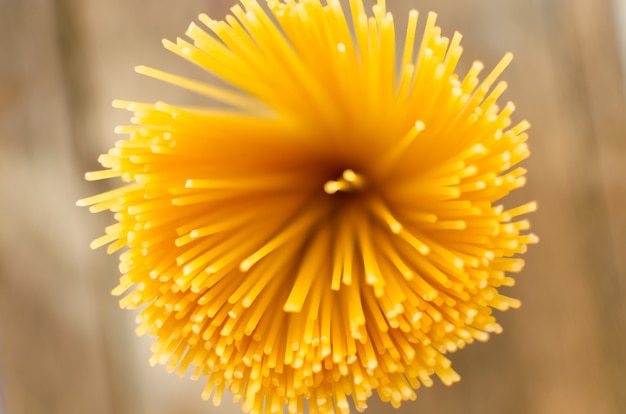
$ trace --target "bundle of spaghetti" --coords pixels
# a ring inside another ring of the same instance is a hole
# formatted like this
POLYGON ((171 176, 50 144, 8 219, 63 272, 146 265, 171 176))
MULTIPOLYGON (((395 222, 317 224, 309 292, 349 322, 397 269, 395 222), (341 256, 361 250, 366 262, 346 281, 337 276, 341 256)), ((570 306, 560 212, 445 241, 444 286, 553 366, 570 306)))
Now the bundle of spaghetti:
POLYGON ((427 15, 421 43, 416 44, 418 12, 409 13, 407 33, 397 57, 395 23, 382 0, 367 14, 361 0, 351 0, 348 14, 337 0, 268 0, 264 6, 253 0, 241 0, 221 22, 201 14, 202 26, 192 23, 185 34, 192 40, 163 41, 166 48, 222 80, 221 84, 199 82, 143 66, 137 72, 206 95, 212 103, 203 108, 116 101, 113 106, 133 112, 132 125, 119 127, 117 133, 128 135, 99 160, 106 169, 86 174, 88 180, 119 178, 124 186, 77 202, 95 212, 111 210, 116 220, 91 246, 120 252, 120 283, 113 291, 123 308, 139 309, 137 333, 155 336, 151 363, 207 381, 203 397, 219 403, 225 390, 233 394, 247 413, 277 412, 348 413, 350 397, 361 412, 373 391, 395 406, 416 398, 415 389, 431 385, 434 374, 446 385, 460 380, 445 355, 502 330, 491 311, 519 307, 519 301, 501 294, 498 289, 515 283, 510 274, 522 270, 521 254, 536 240, 524 215, 536 209, 534 201, 508 209, 499 200, 525 184, 525 169, 517 165, 528 156, 526 120, 512 125, 513 103, 497 106, 507 84, 496 80, 512 59, 509 53, 480 81, 483 64, 475 62, 462 78, 454 72, 462 51, 458 32, 449 39, 441 35, 434 12, 427 15))

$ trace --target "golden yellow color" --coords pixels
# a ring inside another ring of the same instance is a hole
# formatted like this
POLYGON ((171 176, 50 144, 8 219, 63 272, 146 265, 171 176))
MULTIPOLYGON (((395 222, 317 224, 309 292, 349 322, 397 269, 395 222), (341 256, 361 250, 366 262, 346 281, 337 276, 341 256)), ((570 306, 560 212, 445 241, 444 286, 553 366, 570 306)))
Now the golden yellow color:
POLYGON ((393 405, 416 398, 415 389, 431 385, 433 374, 449 385, 459 379, 444 355, 501 331, 491 311, 520 306, 517 300, 501 295, 497 289, 515 283, 508 273, 520 271, 524 262, 518 257, 537 237, 527 233, 529 222, 518 217, 536 209, 532 202, 507 210, 497 201, 525 183, 525 169, 515 166, 529 155, 525 121, 511 126, 512 104, 496 105, 507 84, 496 80, 512 58, 509 54, 481 81, 482 64, 475 62, 463 77, 454 72, 462 50, 459 33, 445 39, 431 12, 426 19, 422 43, 415 42, 418 12, 409 13, 407 34, 397 56, 394 20, 380 0, 368 16, 361 0, 351 0, 349 12, 334 0, 269 0, 261 6, 256 0, 242 0, 222 22, 203 15, 185 33, 192 41, 164 42, 166 48, 223 80, 222 84, 197 82, 142 66, 136 71, 207 96, 210 102, 203 108, 115 101, 114 106, 133 112, 132 125, 117 129, 127 136, 99 160, 106 169, 86 174, 89 180, 117 177, 128 185, 78 201, 94 212, 110 210, 117 220, 91 247, 108 244, 108 252, 124 249, 120 256, 121 281, 114 291, 124 308, 140 309, 138 333, 155 336, 152 364, 165 364, 168 370, 208 379, 203 397, 218 403, 227 389, 248 413, 280 412, 285 405, 290 413, 347 413, 349 396, 361 412, 373 391, 393 405))

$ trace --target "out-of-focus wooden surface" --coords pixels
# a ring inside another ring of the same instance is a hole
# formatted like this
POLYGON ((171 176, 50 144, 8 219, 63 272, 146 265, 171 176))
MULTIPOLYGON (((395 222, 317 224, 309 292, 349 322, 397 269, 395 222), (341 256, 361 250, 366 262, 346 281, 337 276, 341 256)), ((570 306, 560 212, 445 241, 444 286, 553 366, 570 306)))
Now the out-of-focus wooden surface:
MULTIPOLYGON (((83 172, 97 168, 96 157, 114 144, 113 126, 126 123, 129 114, 109 108, 112 99, 188 101, 193 96, 134 74, 131 67, 144 64, 196 75, 191 68, 161 48, 160 39, 181 36, 188 23, 202 11, 221 18, 232 1, 98 0, 0 0, 0 414, 238 413, 241 408, 228 403, 218 409, 200 399, 201 385, 148 366, 149 340, 134 338, 134 314, 120 311, 109 292, 117 280, 116 258, 87 247, 111 218, 74 207, 75 200, 106 188, 104 183, 83 183, 83 172)), ((524 163, 530 171, 528 186, 515 198, 539 200, 540 210, 532 218, 533 228, 543 240, 527 254, 527 267, 509 293, 524 300, 522 309, 499 315, 505 332, 485 344, 475 344, 451 357, 464 380, 449 389, 439 384, 420 391, 418 399, 397 411, 372 401, 370 413, 621 414, 626 412, 626 112, 616 33, 617 22, 609 0, 451 0, 444 2, 420 0, 387 0, 401 27, 408 8, 437 11, 444 34, 457 30, 464 34, 463 66, 478 58, 491 67, 506 51, 514 51, 516 58, 503 77, 511 84, 505 98, 517 103, 516 117, 531 120, 531 159, 524 163)))

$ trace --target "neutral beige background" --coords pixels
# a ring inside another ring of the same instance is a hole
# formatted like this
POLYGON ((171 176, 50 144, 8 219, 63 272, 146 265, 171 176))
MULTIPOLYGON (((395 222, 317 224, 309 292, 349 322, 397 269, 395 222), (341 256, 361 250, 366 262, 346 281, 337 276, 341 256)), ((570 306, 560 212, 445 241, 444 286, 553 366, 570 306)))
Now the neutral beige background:
MULTIPOLYGON (((104 189, 108 183, 84 183, 83 172, 97 168, 96 157, 114 143, 113 127, 126 122, 129 114, 109 108, 113 98, 186 102, 197 98, 132 73, 133 65, 146 64, 196 76, 200 74, 161 48, 160 37, 175 38, 200 11, 222 18, 228 5, 216 0, 0 0, 0 400, 1 414, 94 414, 237 413, 240 407, 227 404, 218 409, 198 398, 202 385, 147 366, 149 339, 134 337, 134 313, 120 311, 109 292, 117 280, 116 258, 87 247, 111 218, 104 214, 96 216, 74 206, 75 200, 104 189)), ((437 11, 444 33, 463 32, 465 50, 462 67, 477 58, 492 66, 508 49, 517 57, 504 76, 511 84, 506 96, 517 104, 516 119, 527 118, 532 122, 529 184, 516 198, 539 200, 541 210, 532 217, 534 230, 543 240, 527 254, 527 266, 510 293, 524 301, 522 309, 500 315, 506 331, 486 344, 477 344, 451 357, 464 380, 450 389, 438 384, 398 411, 372 401, 371 413, 590 414, 626 414, 626 108, 616 38, 616 17, 608 0, 387 0, 399 23, 408 8, 437 11)), ((624 11, 623 0, 615 0, 624 11)))

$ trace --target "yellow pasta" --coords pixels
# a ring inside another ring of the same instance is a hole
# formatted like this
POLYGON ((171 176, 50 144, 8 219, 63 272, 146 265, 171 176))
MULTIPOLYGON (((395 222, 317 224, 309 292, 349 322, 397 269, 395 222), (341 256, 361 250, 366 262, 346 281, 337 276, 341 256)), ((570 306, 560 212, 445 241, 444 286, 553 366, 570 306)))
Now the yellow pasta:
POLYGON ((361 0, 350 0, 347 10, 336 0, 241 0, 221 22, 204 15, 185 32, 189 40, 164 41, 164 47, 224 81, 220 86, 140 66, 137 72, 209 97, 204 108, 116 101, 114 106, 133 112, 132 124, 115 130, 128 136, 99 158, 104 170, 87 173, 87 180, 119 179, 125 186, 78 201, 95 213, 110 209, 116 220, 91 247, 107 245, 109 253, 120 249, 120 283, 113 291, 124 308, 139 309, 137 333, 155 336, 151 364, 166 364, 167 370, 207 381, 202 397, 218 404, 230 392, 245 412, 348 413, 351 405, 362 412, 373 392, 396 407, 416 397, 415 389, 432 384, 432 375, 448 385, 460 380, 445 355, 502 330, 491 311, 519 307, 520 301, 498 294, 498 288, 515 284, 510 274, 521 271, 527 245, 538 242, 525 215, 537 209, 535 201, 505 209, 499 200, 525 184, 526 170, 516 165, 529 156, 526 120, 512 125, 513 104, 497 105, 507 85, 497 80, 513 56, 508 53, 481 82, 482 63, 474 63, 463 77, 454 72, 462 53, 460 33, 444 38, 433 13, 428 14, 421 40, 417 39, 418 12, 409 12, 406 37, 397 49, 396 22, 383 1, 379 0, 368 15, 361 0))

